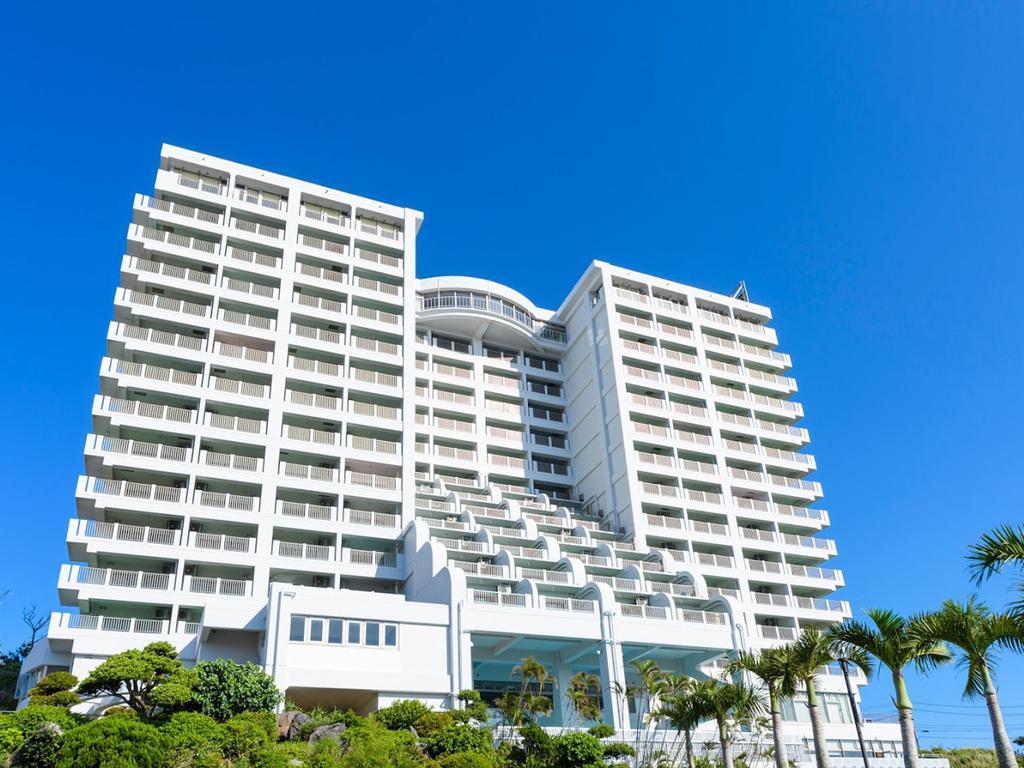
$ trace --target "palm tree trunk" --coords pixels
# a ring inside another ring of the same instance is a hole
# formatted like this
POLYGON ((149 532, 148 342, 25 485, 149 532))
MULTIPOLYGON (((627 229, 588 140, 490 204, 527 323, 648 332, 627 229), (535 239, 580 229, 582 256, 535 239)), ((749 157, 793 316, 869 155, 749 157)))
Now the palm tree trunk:
POLYGON ((782 716, 777 696, 771 692, 770 697, 773 740, 774 746, 776 768, 788 768, 788 763, 783 736, 782 716))
POLYGON ((987 665, 981 666, 985 684, 985 698, 990 717, 994 740, 996 753, 1000 768, 1016 768, 1017 764, 1013 748, 1005 728, 996 690, 987 665))
POLYGON ((919 759, 917 747, 917 737, 913 719, 912 706, 907 690, 905 681, 901 671, 893 671, 894 690, 896 694, 895 701, 898 711, 903 747, 905 768, 919 768, 919 759))
POLYGON ((720 743, 722 755, 723 768, 734 768, 732 750, 726 723, 723 721, 718 723, 720 743))
POLYGON ((828 751, 819 701, 814 679, 811 678, 805 681, 807 693, 807 704, 810 722, 811 723, 815 749, 816 763, 818 768, 829 768, 829 760, 828 751))
POLYGON ((688 728, 685 733, 685 741, 686 759, 688 768, 695 768, 696 764, 694 752, 693 750, 692 735, 691 731, 688 728))

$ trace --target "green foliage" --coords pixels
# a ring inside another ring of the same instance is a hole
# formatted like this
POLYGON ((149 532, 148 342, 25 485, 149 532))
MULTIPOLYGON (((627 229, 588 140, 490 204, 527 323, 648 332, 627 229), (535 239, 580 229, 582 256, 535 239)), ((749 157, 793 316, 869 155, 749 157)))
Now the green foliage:
POLYGON ((164 737, 154 726, 134 718, 114 717, 95 720, 72 731, 65 737, 57 757, 55 768, 162 768, 165 757, 164 737))
POLYGON ((223 752, 226 757, 238 760, 242 759, 252 761, 270 748, 277 738, 276 717, 271 713, 242 713, 227 720, 221 727, 223 752))
POLYGON ((53 723, 45 722, 39 726, 37 730, 26 736, 24 741, 20 748, 12 755, 10 763, 13 768, 53 768, 65 736, 60 727, 53 723))
POLYGON ((188 766, 194 763, 202 765, 214 761, 221 751, 223 736, 221 728, 213 718, 198 712, 182 712, 174 714, 159 727, 164 737, 168 767, 188 766))
POLYGON ((455 719, 451 713, 438 711, 431 711, 418 718, 413 726, 417 734, 422 738, 455 724, 455 719))
POLYGON ((595 768, 603 765, 604 747, 598 739, 590 734, 582 732, 572 732, 552 738, 552 745, 557 768, 595 768))
POLYGON ((371 718, 388 730, 407 730, 420 718, 431 711, 428 707, 419 700, 411 699, 397 701, 389 707, 379 710, 371 718))
POLYGON ((461 724, 446 727, 431 734, 423 740, 424 747, 429 755, 436 758, 447 755, 463 752, 493 753, 493 737, 489 730, 461 724))
POLYGON ((604 757, 608 759, 612 759, 620 757, 630 757, 635 756, 636 750, 628 744, 620 742, 611 742, 603 745, 604 757))
POLYGON ((79 686, 78 693, 85 696, 112 696, 120 699, 143 717, 150 717, 158 706, 167 710, 183 706, 191 700, 194 674, 184 669, 175 649, 170 643, 162 641, 149 644, 142 649, 133 649, 111 656, 94 669, 79 686))
POLYGON ((438 768, 494 768, 497 764, 495 755, 473 752, 446 755, 437 761, 438 768))
POLYGON ((23 661, 31 649, 28 643, 24 643, 14 651, 0 653, 0 710, 13 710, 18 703, 15 697, 15 692, 23 661))
POLYGON ((53 723, 59 726, 65 732, 76 727, 81 722, 80 718, 69 713, 66 708, 50 705, 41 705, 31 704, 15 712, 0 716, 0 728, 14 727, 19 730, 24 738, 28 738, 32 734, 44 723, 53 723))
POLYGON ((350 728, 366 726, 369 721, 350 710, 345 711, 334 709, 328 710, 316 708, 307 713, 311 719, 300 730, 297 738, 307 741, 317 727, 339 723, 343 723, 350 728))
POLYGON ((78 678, 71 673, 58 671, 50 673, 39 680, 36 685, 29 691, 30 703, 50 705, 69 708, 80 702, 79 697, 71 691, 78 685, 78 678))
POLYGON ((488 711, 486 702, 483 701, 479 692, 472 689, 464 689, 458 693, 457 697, 463 706, 463 710, 453 710, 452 715, 458 719, 463 720, 475 720, 481 722, 485 722, 488 718, 488 711))
POLYGON ((24 737, 19 729, 13 726, 0 726, 0 764, 2 764, 4 757, 15 751, 24 741, 24 737))
POLYGON ((272 678, 258 666, 251 663, 239 664, 227 659, 200 662, 195 669, 195 679, 192 688, 192 701, 201 712, 221 721, 243 712, 253 712, 272 711, 281 700, 281 695, 272 678))
POLYGON ((337 768, 381 768, 385 765, 389 768, 424 768, 427 764, 422 755, 411 732, 387 730, 373 725, 348 729, 342 736, 347 746, 343 756, 337 764, 337 768))
POLYGON ((615 734, 615 729, 610 725, 603 723, 598 723, 589 729, 588 733, 600 739, 610 737, 615 734))

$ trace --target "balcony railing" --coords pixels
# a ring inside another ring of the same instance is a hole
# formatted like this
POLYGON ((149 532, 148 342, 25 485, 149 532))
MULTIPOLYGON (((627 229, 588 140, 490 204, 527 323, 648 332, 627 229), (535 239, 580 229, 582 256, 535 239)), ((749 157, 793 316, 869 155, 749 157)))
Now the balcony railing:
POLYGON ((218 224, 223 223, 223 213, 209 211, 199 208, 168 200, 159 199, 144 195, 136 195, 136 206, 173 214, 184 218, 188 218, 207 223, 218 224))
POLYGON ((79 482, 80 490, 85 493, 92 493, 100 495, 116 496, 138 500, 148 500, 162 502, 179 503, 185 500, 185 489, 181 487, 168 486, 119 480, 90 477, 82 477, 79 482))
POLYGON ((312 520, 331 521, 335 520, 337 515, 337 507, 325 505, 283 500, 277 500, 276 509, 277 514, 288 517, 307 518, 312 520))
POLYGON ((527 607, 529 603, 529 596, 522 594, 506 592, 494 592, 479 590, 471 590, 472 599, 475 604, 491 606, 527 607))
POLYGON ((333 546, 278 540, 273 540, 273 552, 276 556, 322 561, 331 561, 335 559, 335 550, 333 546))
POLYGON ((220 240, 212 241, 143 225, 133 224, 129 230, 129 235, 135 237, 190 249, 210 254, 219 254, 221 250, 220 240))
POLYGON ((184 575, 183 580, 183 591, 200 594, 215 595, 234 597, 248 597, 252 595, 252 581, 189 575, 184 575))
POLYGON ((256 542, 255 538, 212 533, 208 533, 192 531, 188 535, 188 544, 194 548, 240 553, 250 553, 255 551, 256 542))
POLYGON ((350 471, 346 471, 345 480, 347 484, 355 486, 372 488, 382 490, 399 490, 400 478, 391 476, 385 476, 364 472, 350 471))
MULTIPOLYGON (((58 634, 60 630, 103 631, 145 635, 170 634, 170 622, 166 620, 59 613, 52 613, 49 628, 51 634, 58 634)), ((199 624, 179 622, 179 630, 184 634, 196 634, 199 629, 199 624)))
POLYGON ((81 519, 74 519, 69 521, 68 538, 79 537, 167 546, 174 546, 180 543, 180 530, 143 526, 114 522, 109 522, 81 519))
POLYGON ((347 548, 342 548, 343 561, 359 565, 365 565, 379 567, 398 568, 398 555, 394 552, 384 552, 372 550, 367 550, 347 548))
POLYGON ((173 587, 172 574, 123 570, 72 565, 67 567, 68 571, 67 580, 71 583, 86 585, 147 590, 165 591, 173 587))
POLYGON ((142 458, 151 458, 179 462, 188 461, 191 448, 120 438, 115 438, 99 435, 92 435, 91 444, 93 450, 110 453, 134 456, 142 458))

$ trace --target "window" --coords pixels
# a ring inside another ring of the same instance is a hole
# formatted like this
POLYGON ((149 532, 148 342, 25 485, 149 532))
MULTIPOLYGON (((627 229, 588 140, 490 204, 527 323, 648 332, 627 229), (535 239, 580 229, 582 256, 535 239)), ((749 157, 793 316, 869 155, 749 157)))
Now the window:
POLYGON ((362 623, 350 621, 348 624, 348 630, 347 643, 357 645, 361 643, 362 627, 362 623))
POLYGON ((319 619, 311 619, 310 623, 309 642, 323 642, 323 621, 319 619))
POLYGON ((373 622, 367 622, 365 626, 365 644, 368 646, 380 646, 380 624, 373 622))
POLYGON ((384 645, 387 647, 397 647, 397 625, 385 625, 384 630, 384 645))
POLYGON ((341 644, 343 641, 343 623, 341 619, 332 619, 329 621, 328 636, 328 643, 333 644, 341 644))
POLYGON ((299 616, 292 616, 290 628, 290 641, 295 642, 303 642, 305 635, 305 617, 299 616))

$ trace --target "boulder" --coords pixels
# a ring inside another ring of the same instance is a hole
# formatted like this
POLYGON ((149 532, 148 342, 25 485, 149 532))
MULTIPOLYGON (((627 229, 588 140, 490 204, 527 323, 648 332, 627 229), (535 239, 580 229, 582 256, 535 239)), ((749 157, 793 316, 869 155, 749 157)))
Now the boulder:
POLYGON ((313 732, 309 739, 309 744, 312 745, 323 739, 330 739, 336 741, 340 741, 339 736, 347 730, 347 725, 344 723, 333 723, 335 724, 324 725, 316 728, 313 732))
POLYGON ((290 711, 277 715, 277 729, 279 739, 286 740, 292 740, 297 738, 303 726, 310 721, 309 715, 299 711, 290 711))

